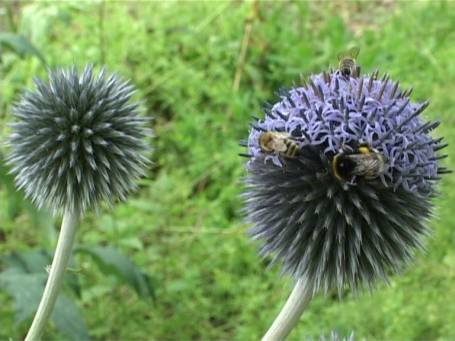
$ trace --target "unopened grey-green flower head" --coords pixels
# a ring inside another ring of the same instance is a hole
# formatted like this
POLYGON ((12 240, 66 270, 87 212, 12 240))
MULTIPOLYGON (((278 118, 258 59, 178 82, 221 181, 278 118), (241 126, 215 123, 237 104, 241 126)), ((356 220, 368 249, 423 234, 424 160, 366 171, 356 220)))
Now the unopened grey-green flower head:
POLYGON ((264 119, 255 118, 246 144, 248 153, 245 199, 247 218, 252 225, 251 235, 262 242, 261 253, 283 263, 283 269, 298 278, 303 277, 314 285, 315 290, 321 287, 327 290, 336 285, 341 292, 343 287, 357 288, 363 284, 372 285, 378 277, 387 279, 390 270, 397 271, 412 257, 414 250, 422 246, 422 237, 428 232, 427 223, 432 211, 431 199, 435 195, 436 183, 447 170, 438 163, 443 157, 439 151, 447 145, 441 139, 431 136, 430 132, 440 125, 438 121, 423 122, 421 114, 428 105, 428 101, 413 103, 409 91, 401 89, 398 82, 393 82, 387 75, 380 79, 378 74, 347 76, 337 71, 311 76, 307 84, 280 92, 280 100, 266 107, 264 119))
POLYGON ((12 132, 9 139, 10 151, 8 161, 12 166, 12 172, 16 174, 16 183, 39 207, 47 206, 54 212, 66 210, 81 212, 96 205, 101 201, 113 202, 118 199, 124 200, 128 192, 135 188, 137 179, 145 174, 148 147, 145 138, 151 133, 147 127, 147 119, 139 115, 139 105, 131 100, 134 90, 132 85, 122 80, 115 74, 107 75, 105 69, 96 74, 90 66, 86 66, 80 75, 75 67, 50 71, 48 82, 34 79, 36 88, 32 91, 26 91, 11 111, 16 120, 12 125, 12 132))

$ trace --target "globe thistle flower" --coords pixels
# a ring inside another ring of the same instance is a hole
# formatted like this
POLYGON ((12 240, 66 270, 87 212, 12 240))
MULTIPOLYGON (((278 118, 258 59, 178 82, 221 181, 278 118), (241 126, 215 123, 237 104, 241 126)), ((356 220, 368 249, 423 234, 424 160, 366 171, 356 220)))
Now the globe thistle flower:
POLYGON ((308 83, 279 93, 280 101, 265 107, 265 119, 255 119, 248 138, 244 143, 248 149, 248 156, 245 198, 247 219, 253 226, 250 232, 253 238, 262 241, 261 254, 282 263, 284 271, 290 273, 297 279, 304 278, 306 283, 316 291, 322 288, 326 291, 336 286, 340 293, 344 287, 356 289, 364 285, 372 287, 378 277, 387 280, 390 270, 396 272, 411 259, 415 250, 422 247, 422 239, 428 232, 427 222, 432 213, 432 199, 436 193, 436 186, 441 174, 449 171, 438 163, 445 155, 438 154, 446 145, 441 138, 433 138, 429 133, 439 125, 438 121, 423 121, 420 115, 430 102, 413 103, 410 98, 411 90, 403 90, 386 75, 379 80, 378 73, 353 77, 343 76, 338 70, 311 76, 308 83), (355 175, 345 178, 339 176, 334 167, 335 156, 359 154, 362 147, 372 155, 380 155, 383 169, 371 178, 355 175), (259 142, 265 132, 278 132, 298 146, 296 156, 289 157, 282 151, 265 151, 259 142))
POLYGON ((9 140, 11 151, 8 160, 16 177, 17 186, 40 207, 47 205, 55 212, 67 209, 73 212, 82 212, 97 205, 102 199, 110 203, 117 199, 124 200, 128 192, 135 188, 136 179, 144 175, 145 167, 148 162, 146 156, 147 146, 144 139, 149 133, 145 126, 145 118, 138 116, 138 104, 130 101, 135 89, 127 82, 123 81, 115 74, 108 76, 103 68, 98 74, 94 74, 91 66, 87 65, 80 76, 75 68, 50 70, 48 83, 35 78, 36 90, 24 92, 18 103, 13 107, 12 112, 18 122, 12 124, 12 133, 9 140))
POLYGON ((64 212, 61 230, 43 295, 31 326, 25 340, 30 341, 40 339, 47 321, 51 314, 63 281, 64 274, 70 255, 80 217, 85 210, 96 206, 103 200, 111 203, 117 199, 124 200, 128 192, 135 188, 135 181, 144 174, 148 161, 145 155, 148 149, 145 140, 150 131, 145 126, 146 120, 138 115, 138 103, 130 103, 134 92, 133 87, 114 74, 107 77, 104 68, 98 74, 94 74, 91 66, 86 66, 80 76, 75 67, 50 71, 48 83, 35 78, 36 90, 24 92, 19 102, 13 108, 13 115, 17 120, 12 125, 12 131, 9 141, 11 149, 8 159, 16 176, 17 186, 40 207, 46 205, 54 212, 64 212))

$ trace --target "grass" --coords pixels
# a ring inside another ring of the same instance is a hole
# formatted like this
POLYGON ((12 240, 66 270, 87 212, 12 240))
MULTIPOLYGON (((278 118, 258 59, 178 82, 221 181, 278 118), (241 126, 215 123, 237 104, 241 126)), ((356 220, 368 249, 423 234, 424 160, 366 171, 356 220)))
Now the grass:
MULTIPOLYGON (((247 136, 250 113, 261 115, 261 106, 279 87, 292 85, 301 73, 307 75, 336 64, 336 55, 352 43, 361 47, 359 62, 367 73, 376 68, 388 72, 405 87, 414 86, 413 100, 420 101, 430 97, 433 103, 426 112, 427 118, 440 118, 443 123, 437 132, 455 146, 455 63, 455 6, 449 2, 351 2, 347 3, 301 2, 260 2, 257 8, 252 2, 87 2, 21 3, 13 8, 15 26, 39 48, 50 66, 92 63, 106 66, 129 79, 138 87, 137 97, 144 99, 144 111, 155 118, 154 166, 138 191, 128 202, 84 219, 78 238, 80 243, 113 245, 129 255, 154 278, 157 294, 156 302, 140 301, 131 290, 118 285, 91 266, 80 277, 83 290, 79 302, 93 339, 145 340, 256 340, 261 336, 280 309, 292 286, 289 278, 280 276, 278 267, 269 269, 256 253, 257 244, 247 239, 241 211, 243 160, 236 155, 242 151, 237 141, 247 136), (244 63, 238 61, 245 28, 250 23, 251 34, 244 63), (236 73, 241 75, 238 87, 233 86, 236 73)), ((380 285, 375 292, 354 297, 348 293, 342 302, 333 297, 316 297, 290 339, 315 338, 334 329, 347 336, 353 330, 357 338, 406 340, 411 339, 455 339, 455 305, 451 304, 455 296, 455 221, 450 215, 455 207, 455 175, 448 175, 442 182, 433 237, 427 241, 427 252, 418 254, 414 263, 402 276, 394 276, 390 286, 380 285)), ((0 84, 0 123, 2 140, 7 134, 10 108, 22 87, 31 87, 33 75, 45 76, 46 70, 38 60, 4 53, 0 84)), ((49 229, 34 230, 29 216, 23 213, 10 220, 7 213, 10 198, 2 185, 0 194, 0 250, 2 254, 44 244, 50 246, 55 237, 56 223, 49 229)), ((0 339, 23 337, 27 323, 14 326, 12 302, 2 295, 0 339)), ((52 339, 60 338, 51 327, 46 337, 52 339)), ((454 155, 450 155, 446 163, 453 169, 455 165, 454 155)))

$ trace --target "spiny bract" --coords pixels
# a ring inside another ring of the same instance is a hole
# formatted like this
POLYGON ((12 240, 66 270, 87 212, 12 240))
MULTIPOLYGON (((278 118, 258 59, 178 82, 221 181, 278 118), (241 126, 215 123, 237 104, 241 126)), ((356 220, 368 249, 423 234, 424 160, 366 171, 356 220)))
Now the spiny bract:
POLYGON ((262 240, 261 254, 283 262, 283 269, 298 278, 303 276, 314 285, 315 291, 322 287, 326 291, 335 286, 341 291, 344 287, 357 288, 365 284, 371 287, 378 276, 387 281, 388 269, 397 271, 412 257, 414 250, 422 246, 422 236, 428 232, 426 224, 431 215, 432 208, 431 199, 435 194, 435 183, 447 169, 438 165, 440 157, 437 152, 445 146, 440 138, 434 139, 429 134, 440 122, 423 122, 419 116, 429 103, 412 103, 409 98, 411 91, 401 91, 398 82, 391 82, 388 76, 378 79, 378 74, 344 77, 338 70, 310 77, 308 84, 280 93, 281 100, 265 109, 265 119, 257 119, 252 125, 248 140, 244 143, 248 148, 248 156, 245 198, 247 218, 253 226, 250 232, 253 238, 262 240), (385 172, 372 181, 356 176, 348 181, 339 180, 333 173, 332 162, 335 155, 347 149, 355 152, 363 143, 383 154, 385 162, 385 172), (267 131, 287 132, 300 145, 300 151, 296 158, 288 158, 278 153, 264 153, 258 142, 261 134, 267 131))
POLYGON ((81 213, 104 199, 110 203, 117 199, 124 200, 128 192, 136 187, 135 180, 145 174, 147 145, 144 139, 151 132, 145 127, 146 119, 138 115, 138 104, 130 101, 134 91, 132 86, 114 74, 107 76, 103 68, 98 74, 94 74, 91 66, 86 66, 80 76, 75 66, 69 69, 57 69, 49 72, 49 81, 46 83, 38 79, 34 80, 36 87, 35 91, 26 91, 12 110, 13 115, 17 120, 12 126, 12 132, 9 141, 11 149, 8 161, 12 166, 12 172, 16 174, 17 185, 40 207, 46 204, 53 212, 68 210, 81 213))

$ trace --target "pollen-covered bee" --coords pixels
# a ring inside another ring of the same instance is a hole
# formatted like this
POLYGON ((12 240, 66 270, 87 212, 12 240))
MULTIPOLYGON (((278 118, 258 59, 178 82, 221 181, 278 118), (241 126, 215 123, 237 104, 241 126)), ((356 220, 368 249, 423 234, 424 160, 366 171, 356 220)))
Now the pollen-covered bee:
POLYGON ((372 180, 380 176, 384 173, 386 167, 385 158, 383 154, 377 150, 372 148, 365 144, 361 144, 356 152, 351 153, 347 152, 342 152, 335 155, 332 161, 332 167, 333 173, 338 180, 351 181, 354 176, 361 177, 367 180, 372 180))
POLYGON ((298 153, 300 148, 295 138, 288 133, 284 132, 273 132, 269 131, 261 134, 259 138, 259 144, 262 151, 266 153, 271 153, 275 152, 287 157, 291 158, 295 157, 298 153))
POLYGON ((360 67, 357 65, 356 60, 360 50, 358 47, 353 47, 347 51, 338 55, 339 65, 339 69, 342 75, 346 77, 352 76, 357 77, 359 76, 360 72, 360 67))

